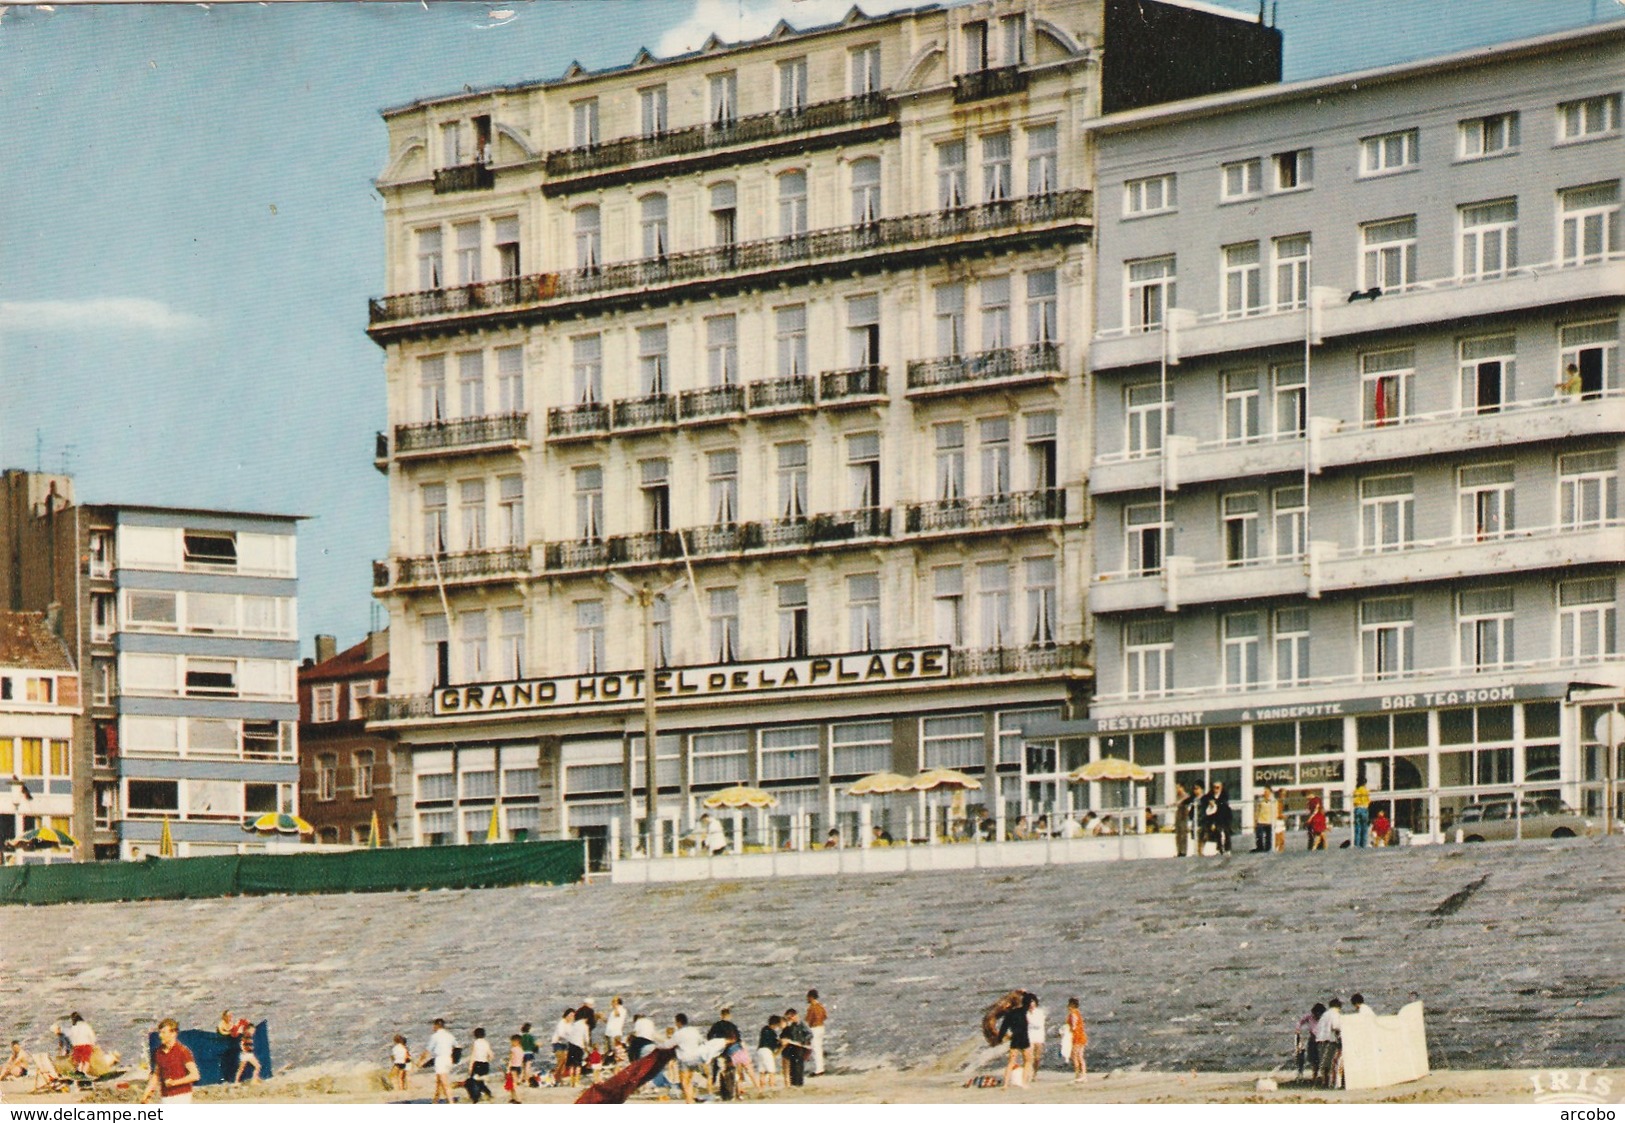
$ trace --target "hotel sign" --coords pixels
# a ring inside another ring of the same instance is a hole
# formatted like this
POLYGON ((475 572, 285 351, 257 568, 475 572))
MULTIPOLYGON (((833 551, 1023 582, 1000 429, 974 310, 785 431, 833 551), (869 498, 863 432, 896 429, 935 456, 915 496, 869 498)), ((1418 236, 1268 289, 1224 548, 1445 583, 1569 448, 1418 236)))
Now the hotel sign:
MULTIPOLYGON (((939 646, 794 659, 667 668, 654 673, 655 698, 696 699, 848 688, 949 677, 949 647, 939 646)), ((644 679, 642 670, 442 687, 433 693, 434 716, 527 712, 578 707, 642 704, 644 679)))

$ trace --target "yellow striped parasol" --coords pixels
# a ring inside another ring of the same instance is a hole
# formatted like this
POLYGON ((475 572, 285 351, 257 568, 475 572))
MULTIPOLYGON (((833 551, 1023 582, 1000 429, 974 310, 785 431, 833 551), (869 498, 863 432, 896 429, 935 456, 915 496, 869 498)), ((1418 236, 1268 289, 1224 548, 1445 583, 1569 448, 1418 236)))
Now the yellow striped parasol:
POLYGON ((855 782, 848 791, 848 795, 857 796, 884 795, 911 790, 911 778, 896 773, 883 771, 868 775, 855 782))
POLYGON ((737 785, 712 793, 703 800, 703 806, 708 809, 729 809, 733 810, 767 808, 778 806, 779 800, 772 793, 756 788, 741 785, 737 785))
POLYGON ((1115 757, 1105 757, 1080 767, 1067 774, 1068 780, 1074 782, 1109 781, 1127 781, 1142 782, 1151 780, 1154 776, 1150 771, 1135 763, 1115 757))

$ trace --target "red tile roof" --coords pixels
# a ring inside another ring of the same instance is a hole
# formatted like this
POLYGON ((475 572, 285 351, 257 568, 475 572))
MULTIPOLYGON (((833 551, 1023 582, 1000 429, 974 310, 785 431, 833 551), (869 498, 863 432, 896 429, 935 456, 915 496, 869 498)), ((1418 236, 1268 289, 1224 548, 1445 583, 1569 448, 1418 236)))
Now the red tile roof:
POLYGON ((75 670, 69 650, 61 638, 49 629, 42 613, 18 612, 0 612, 0 666, 28 668, 42 670, 75 670))

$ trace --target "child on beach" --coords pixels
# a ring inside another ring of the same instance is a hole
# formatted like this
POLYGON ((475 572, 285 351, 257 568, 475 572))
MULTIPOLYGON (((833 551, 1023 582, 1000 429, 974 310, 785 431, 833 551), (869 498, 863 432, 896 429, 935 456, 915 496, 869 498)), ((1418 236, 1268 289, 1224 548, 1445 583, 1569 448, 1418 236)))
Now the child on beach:
POLYGON ((391 1086, 394 1090, 407 1091, 409 1059, 410 1055, 406 1038, 398 1034, 393 1037, 391 1052, 392 1067, 390 1076, 391 1086))
POLYGON ((526 1063, 522 1035, 511 1035, 505 1084, 505 1088, 509 1094, 508 1102, 516 1104, 521 1102, 518 1096, 518 1090, 522 1085, 526 1075, 526 1063))
POLYGON ((1069 1038, 1070 1054, 1069 1059, 1075 1072, 1074 1083, 1085 1083, 1087 1079, 1087 1069, 1085 1051, 1087 1043, 1087 1034, 1078 998, 1072 997, 1068 999, 1066 1029, 1069 1038))

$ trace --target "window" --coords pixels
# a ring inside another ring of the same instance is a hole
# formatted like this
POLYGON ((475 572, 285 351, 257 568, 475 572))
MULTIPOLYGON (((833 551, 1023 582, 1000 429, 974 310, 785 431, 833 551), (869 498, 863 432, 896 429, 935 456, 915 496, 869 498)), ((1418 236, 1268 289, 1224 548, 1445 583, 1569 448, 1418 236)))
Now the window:
POLYGON ((338 762, 336 754, 319 754, 316 761, 316 798, 321 801, 331 801, 336 799, 338 762))
POLYGON ((964 426, 960 421, 935 425, 935 467, 937 500, 949 502, 961 499, 965 493, 964 426))
POLYGON ((1124 635, 1125 677, 1128 694, 1136 698, 1155 697, 1166 693, 1173 687, 1173 621, 1158 619, 1126 622, 1124 635))
POLYGON ((1417 129, 1409 129, 1362 139, 1361 146, 1361 174, 1365 176, 1385 174, 1416 166, 1419 162, 1419 134, 1417 129))
POLYGON ((808 605, 806 584, 802 581, 780 582, 776 586, 779 628, 779 657, 784 658, 799 658, 808 655, 808 605))
POLYGON ((798 170, 783 173, 778 176, 779 216, 780 235, 785 237, 798 236, 806 233, 808 226, 807 182, 805 173, 798 170))
POLYGON ((1262 193, 1262 162, 1258 157, 1244 160, 1226 163, 1221 166, 1221 200, 1228 201, 1256 197, 1262 193))
POLYGON ((720 247, 732 247, 737 241, 738 228, 737 221, 737 190, 734 182, 723 182, 710 187, 709 207, 712 218, 713 244, 720 247))
POLYGON ((866 225, 876 222, 881 217, 880 196, 880 162, 877 158, 865 157, 853 161, 850 166, 852 198, 852 224, 857 225, 866 225))
POLYGON ((315 723, 330 723, 338 720, 338 687, 335 683, 313 686, 311 698, 311 721, 315 723))
POLYGON ((1001 61, 1004 66, 1016 66, 1024 64, 1026 60, 1025 38, 1026 22, 1023 14, 1014 14, 1002 17, 999 22, 1001 33, 1001 61))
POLYGON ((511 547, 521 547, 525 545, 523 490, 523 478, 519 475, 498 477, 498 532, 500 545, 511 547))
POLYGON ((738 455, 736 450, 722 450, 707 453, 706 457, 711 519, 713 526, 733 526, 738 520, 738 455))
POLYGON ((1465 540, 1484 541, 1504 537, 1514 528, 1514 467, 1512 463, 1466 466, 1458 470, 1458 489, 1459 535, 1465 540))
POLYGON ((1298 685, 1307 681, 1310 675, 1309 646, 1309 612, 1305 607, 1278 608, 1274 615, 1275 683, 1280 686, 1298 685))
POLYGON ((1299 234, 1272 239, 1274 262, 1274 305, 1276 312, 1307 308, 1310 289, 1310 263, 1311 241, 1309 234, 1299 234))
POLYGON ((968 197, 967 180, 966 147, 964 140, 955 140, 936 144, 938 194, 939 208, 945 210, 954 209, 964 206, 968 197))
POLYGON ((1223 271, 1224 313, 1226 319, 1254 315, 1263 311, 1261 255, 1258 241, 1223 246, 1223 271))
POLYGON ((1459 274, 1463 280, 1480 280, 1504 277, 1517 265, 1517 203, 1515 198, 1468 205, 1459 208, 1460 242, 1459 274))
POLYGON ((462 122, 452 121, 440 124, 441 144, 441 167, 454 167, 463 163, 463 133, 462 122))
POLYGON ((423 290, 430 290, 442 288, 444 284, 443 251, 443 234, 438 226, 417 231, 418 287, 423 290))
POLYGON ((518 680, 524 676, 526 626, 524 608, 513 607, 498 609, 499 636, 495 668, 498 678, 505 680, 518 680))
POLYGON ((1161 573, 1171 528, 1164 520, 1162 508, 1157 504, 1128 505, 1124 510, 1125 538, 1125 569, 1130 576, 1149 576, 1161 573))
POLYGON ((1129 215, 1145 214, 1171 210, 1176 207, 1176 176, 1172 173, 1126 181, 1124 211, 1129 215))
POLYGON ((523 350, 520 346, 500 347, 495 352, 497 363, 497 383, 500 413, 512 414, 524 412, 523 365, 523 350))
POLYGON ((1519 114, 1515 111, 1494 114, 1465 120, 1458 123, 1459 153, 1463 159, 1475 159, 1507 153, 1517 148, 1519 143, 1519 114))
POLYGON ((596 270, 602 261, 600 210, 595 204, 575 208, 573 213, 577 268, 584 271, 596 270))
POLYGON ((1057 585, 1055 559, 1048 557, 1026 559, 1023 564, 1025 579, 1027 604, 1028 644, 1038 646, 1048 646, 1055 644, 1055 632, 1057 585))
POLYGON ((94 578, 102 578, 110 576, 112 571, 111 551, 112 537, 110 531, 96 530, 88 534, 89 575, 94 578))
MULTIPOLYGON (((366 680, 349 682, 349 708, 348 717, 352 720, 364 720, 367 716, 369 700, 379 693, 376 682, 366 680)), ((249 733, 245 726, 245 740, 249 733)))
POLYGON ((575 623, 578 672, 584 674, 598 673, 604 665, 605 643, 604 604, 599 600, 575 601, 575 623))
POLYGON ((667 89, 664 84, 639 90, 641 129, 643 137, 657 137, 663 135, 668 129, 668 102, 667 89))
POLYGON ((374 756, 372 750, 356 750, 353 755, 354 799, 371 799, 373 794, 373 778, 374 756))
POLYGON ((670 495, 668 469, 668 461, 664 458, 640 461, 640 485, 644 501, 646 530, 656 532, 670 530, 670 495))
POLYGON ((445 615, 438 614, 421 617, 424 655, 424 675, 427 682, 435 686, 445 685, 450 679, 449 666, 449 632, 445 615))
POLYGON ((484 480, 470 480, 459 483, 459 494, 460 545, 462 549, 471 551, 484 549, 486 545, 486 489, 484 480))
POLYGON ((238 691, 238 666, 236 660, 195 657, 185 657, 185 694, 190 695, 236 695, 238 691))
POLYGON ((998 132, 981 137, 983 202, 995 202, 1009 199, 1012 195, 1011 174, 1011 141, 1009 132, 998 132))
POLYGON ((944 357, 957 357, 965 351, 965 287, 960 281, 935 286, 935 317, 938 355, 944 357))
POLYGON ((1513 589, 1508 588, 1462 591, 1457 596, 1457 609, 1459 644, 1458 667, 1481 671, 1502 668, 1513 663, 1513 589))
POLYGON ((461 285, 476 284, 482 280, 480 246, 480 222, 457 223, 453 228, 457 268, 457 282, 461 285))
POLYGON ((808 106, 808 69, 806 57, 781 60, 777 65, 778 85, 778 108, 782 113, 801 113, 808 106))
POLYGON ((1557 108, 1559 125, 1558 132, 1560 141, 1577 141, 1609 134, 1619 131, 1621 96, 1616 93, 1560 103, 1557 108))
POLYGON ((963 571, 960 565, 933 568, 933 617, 935 642, 958 648, 964 646, 964 594, 963 571))
POLYGON ((1229 443, 1252 443, 1260 438, 1260 393, 1258 372, 1254 370, 1227 371, 1222 374, 1224 401, 1224 440, 1229 443))
POLYGON ((1463 412, 1490 413, 1499 411, 1503 405, 1514 400, 1515 372, 1515 336, 1508 334, 1462 339, 1459 343, 1459 378, 1460 406, 1463 412))
POLYGON ((667 373, 668 338, 666 325, 662 324, 637 329, 639 365, 639 393, 645 397, 668 394, 667 373))
POLYGON ((1047 491, 1057 487, 1058 471, 1057 420, 1053 411, 1040 411, 1026 415, 1027 485, 1030 490, 1047 491))
POLYGON ((1244 493, 1224 496, 1221 501, 1226 565, 1239 566, 1255 563, 1259 556, 1259 499, 1257 493, 1244 493))
POLYGON ((1026 131, 1027 155, 1027 195, 1032 196, 1048 195, 1058 189, 1058 137, 1057 126, 1050 124, 1031 127, 1026 131))
POLYGON ((1597 529, 1616 519, 1618 502, 1618 455, 1614 449, 1568 454, 1559 458, 1559 525, 1562 530, 1597 529))
POLYGON ((1164 446, 1164 438, 1173 432, 1173 403, 1171 398, 1164 400, 1162 384, 1157 383, 1126 387, 1125 392, 1126 424, 1127 428, 1125 442, 1129 456, 1138 457, 1159 454, 1164 446))
POLYGON ((1174 306, 1176 281, 1174 255, 1125 262, 1127 297, 1128 327, 1144 330, 1152 330, 1161 326, 1167 308, 1174 306))
POLYGON ((1307 515, 1306 491, 1302 485, 1274 489, 1272 498, 1274 517, 1274 556, 1278 561, 1302 557, 1306 549, 1307 515))
POLYGON ((778 496, 778 517, 792 521, 802 521, 807 517, 808 445, 800 441, 776 445, 778 496))
POLYGON ((847 298, 846 305, 848 349, 848 362, 855 368, 865 369, 880 366, 880 308, 878 295, 868 294, 847 298))
POLYGON ((881 502, 881 468, 879 435, 874 433, 864 433, 847 436, 847 460, 849 481, 854 509, 869 510, 878 507, 881 502))
POLYGON ((847 577, 850 634, 849 649, 855 651, 871 651, 882 647, 880 636, 880 582, 877 574, 860 574, 847 577))
POLYGON ((1560 190, 1560 265, 1575 266, 1596 263, 1620 251, 1620 183, 1616 181, 1560 190))
POLYGON ((1400 677, 1413 670, 1413 602, 1408 596, 1362 601, 1359 607, 1363 676, 1368 680, 1380 680, 1400 677))
POLYGON ((1411 392, 1414 373, 1414 351, 1408 347, 1384 351, 1363 353, 1360 357, 1362 377, 1362 412, 1364 423, 1369 426, 1383 426, 1400 422, 1410 417, 1412 410, 1411 392))
POLYGON ((1385 291, 1401 291, 1416 283, 1416 223, 1414 215, 1361 225, 1362 261, 1361 288, 1380 288, 1385 291))
POLYGON ((93 702, 98 705, 111 705, 115 697, 117 682, 115 664, 109 660, 94 660, 93 665, 93 702))
POLYGON ((669 250, 668 206, 667 197, 661 193, 653 193, 640 199, 640 224, 642 257, 649 259, 663 258, 669 250))
POLYGON ((1613 576, 1560 582, 1558 588, 1560 658, 1565 662, 1584 662, 1616 654, 1616 585, 1613 576))
POLYGON ((1256 612, 1226 614, 1222 619, 1223 667, 1223 684, 1228 687, 1252 688, 1260 684, 1260 614, 1256 612))
POLYGON ((599 116, 599 104, 597 98, 589 98, 572 103, 572 142, 575 147, 588 147, 597 145, 600 141, 599 116))
POLYGON ((127 791, 126 808, 133 815, 160 813, 179 814, 179 782, 172 780, 132 780, 127 781, 127 791))
POLYGON ((487 613, 483 611, 468 611, 464 610, 457 618, 461 641, 462 675, 465 681, 486 681, 490 668, 487 613))
POLYGON ((654 640, 656 667, 667 667, 671 665, 672 647, 672 606, 668 596, 661 594, 655 597, 651 607, 650 625, 654 640))
POLYGON ((1362 550, 1369 553, 1389 552, 1404 549, 1414 541, 1414 493, 1412 476, 1407 474, 1368 478, 1360 481, 1360 497, 1362 512, 1362 550))
POLYGON ((739 626, 737 589, 733 587, 708 589, 708 612, 710 624, 711 656, 714 663, 731 663, 738 657, 739 626))
POLYGON ((601 538, 603 527, 603 492, 602 469, 598 466, 586 466, 573 469, 577 538, 582 541, 595 542, 601 538))
POLYGON ((467 418, 482 416, 485 412, 485 400, 484 357, 482 351, 463 352, 457 356, 458 366, 459 417, 467 418))
POLYGON ((514 216, 502 216, 493 221, 493 240, 498 262, 498 276, 502 279, 514 279, 522 275, 518 218, 514 216))
POLYGON ((1010 452, 1010 423, 1007 417, 983 418, 978 424, 981 494, 989 496, 1001 496, 1009 494, 1011 487, 1010 452))
MULTIPOLYGON (((116 602, 114 595, 105 593, 93 593, 90 598, 91 638, 94 642, 110 641, 117 627, 116 602)), ((132 627, 137 626, 137 621, 131 620, 132 627)))
POLYGON ((1054 269, 1030 271, 1026 276, 1028 332, 1027 338, 1029 342, 1042 344, 1053 343, 1058 340, 1057 275, 1054 269))
POLYGON ((420 490, 421 506, 424 531, 424 552, 430 554, 445 553, 448 541, 447 512, 447 492, 444 484, 424 484, 420 490))
POLYGON ((736 73, 730 72, 709 76, 710 103, 710 124, 716 127, 725 128, 731 126, 738 116, 738 82, 736 73))
POLYGON ((988 69, 990 65, 989 27, 986 21, 973 21, 962 25, 961 34, 964 51, 964 70, 971 73, 988 69))
POLYGON ((708 385, 713 387, 738 385, 737 321, 733 314, 705 318, 708 385))
POLYGON ((1010 567, 1005 561, 978 564, 977 572, 981 643, 984 648, 1002 648, 1013 638, 1010 598, 1010 567))
POLYGON ((981 303, 981 331, 980 350, 985 351, 1007 348, 1012 344, 1011 313, 1011 285, 1009 276, 983 278, 978 286, 981 303))
POLYGON ((212 534, 188 531, 182 535, 184 564, 190 568, 201 568, 219 570, 231 570, 237 567, 237 551, 235 537, 229 534, 212 534))
POLYGON ((1588 399, 1598 398, 1620 390, 1619 353, 1619 328, 1617 319, 1562 325, 1560 329, 1560 364, 1563 374, 1558 391, 1588 399))
POLYGON ((1280 437, 1301 436, 1306 431, 1307 401, 1303 364, 1299 362, 1274 364, 1270 369, 1273 389, 1275 436, 1280 437))
POLYGON ((852 49, 849 54, 850 92, 853 97, 876 94, 882 91, 881 49, 879 44, 869 44, 852 49))
POLYGON ((1301 149, 1272 155, 1273 181, 1273 189, 1278 192, 1292 191, 1309 187, 1312 182, 1312 173, 1313 165, 1311 149, 1301 149))
POLYGON ((832 776, 859 776, 888 769, 892 766, 892 741, 893 727, 889 720, 869 722, 832 724, 830 728, 831 772, 832 776))
POLYGON ((749 780, 750 760, 750 735, 744 731, 731 731, 724 733, 709 733, 695 734, 691 741, 691 784, 742 784, 749 780))
POLYGON ((793 305, 775 309, 775 342, 778 377, 786 379, 806 377, 809 373, 807 346, 806 305, 793 305))
POLYGON ((924 718, 921 724, 921 749, 924 768, 945 768, 979 770, 986 767, 986 746, 983 716, 979 713, 953 716, 924 718))

